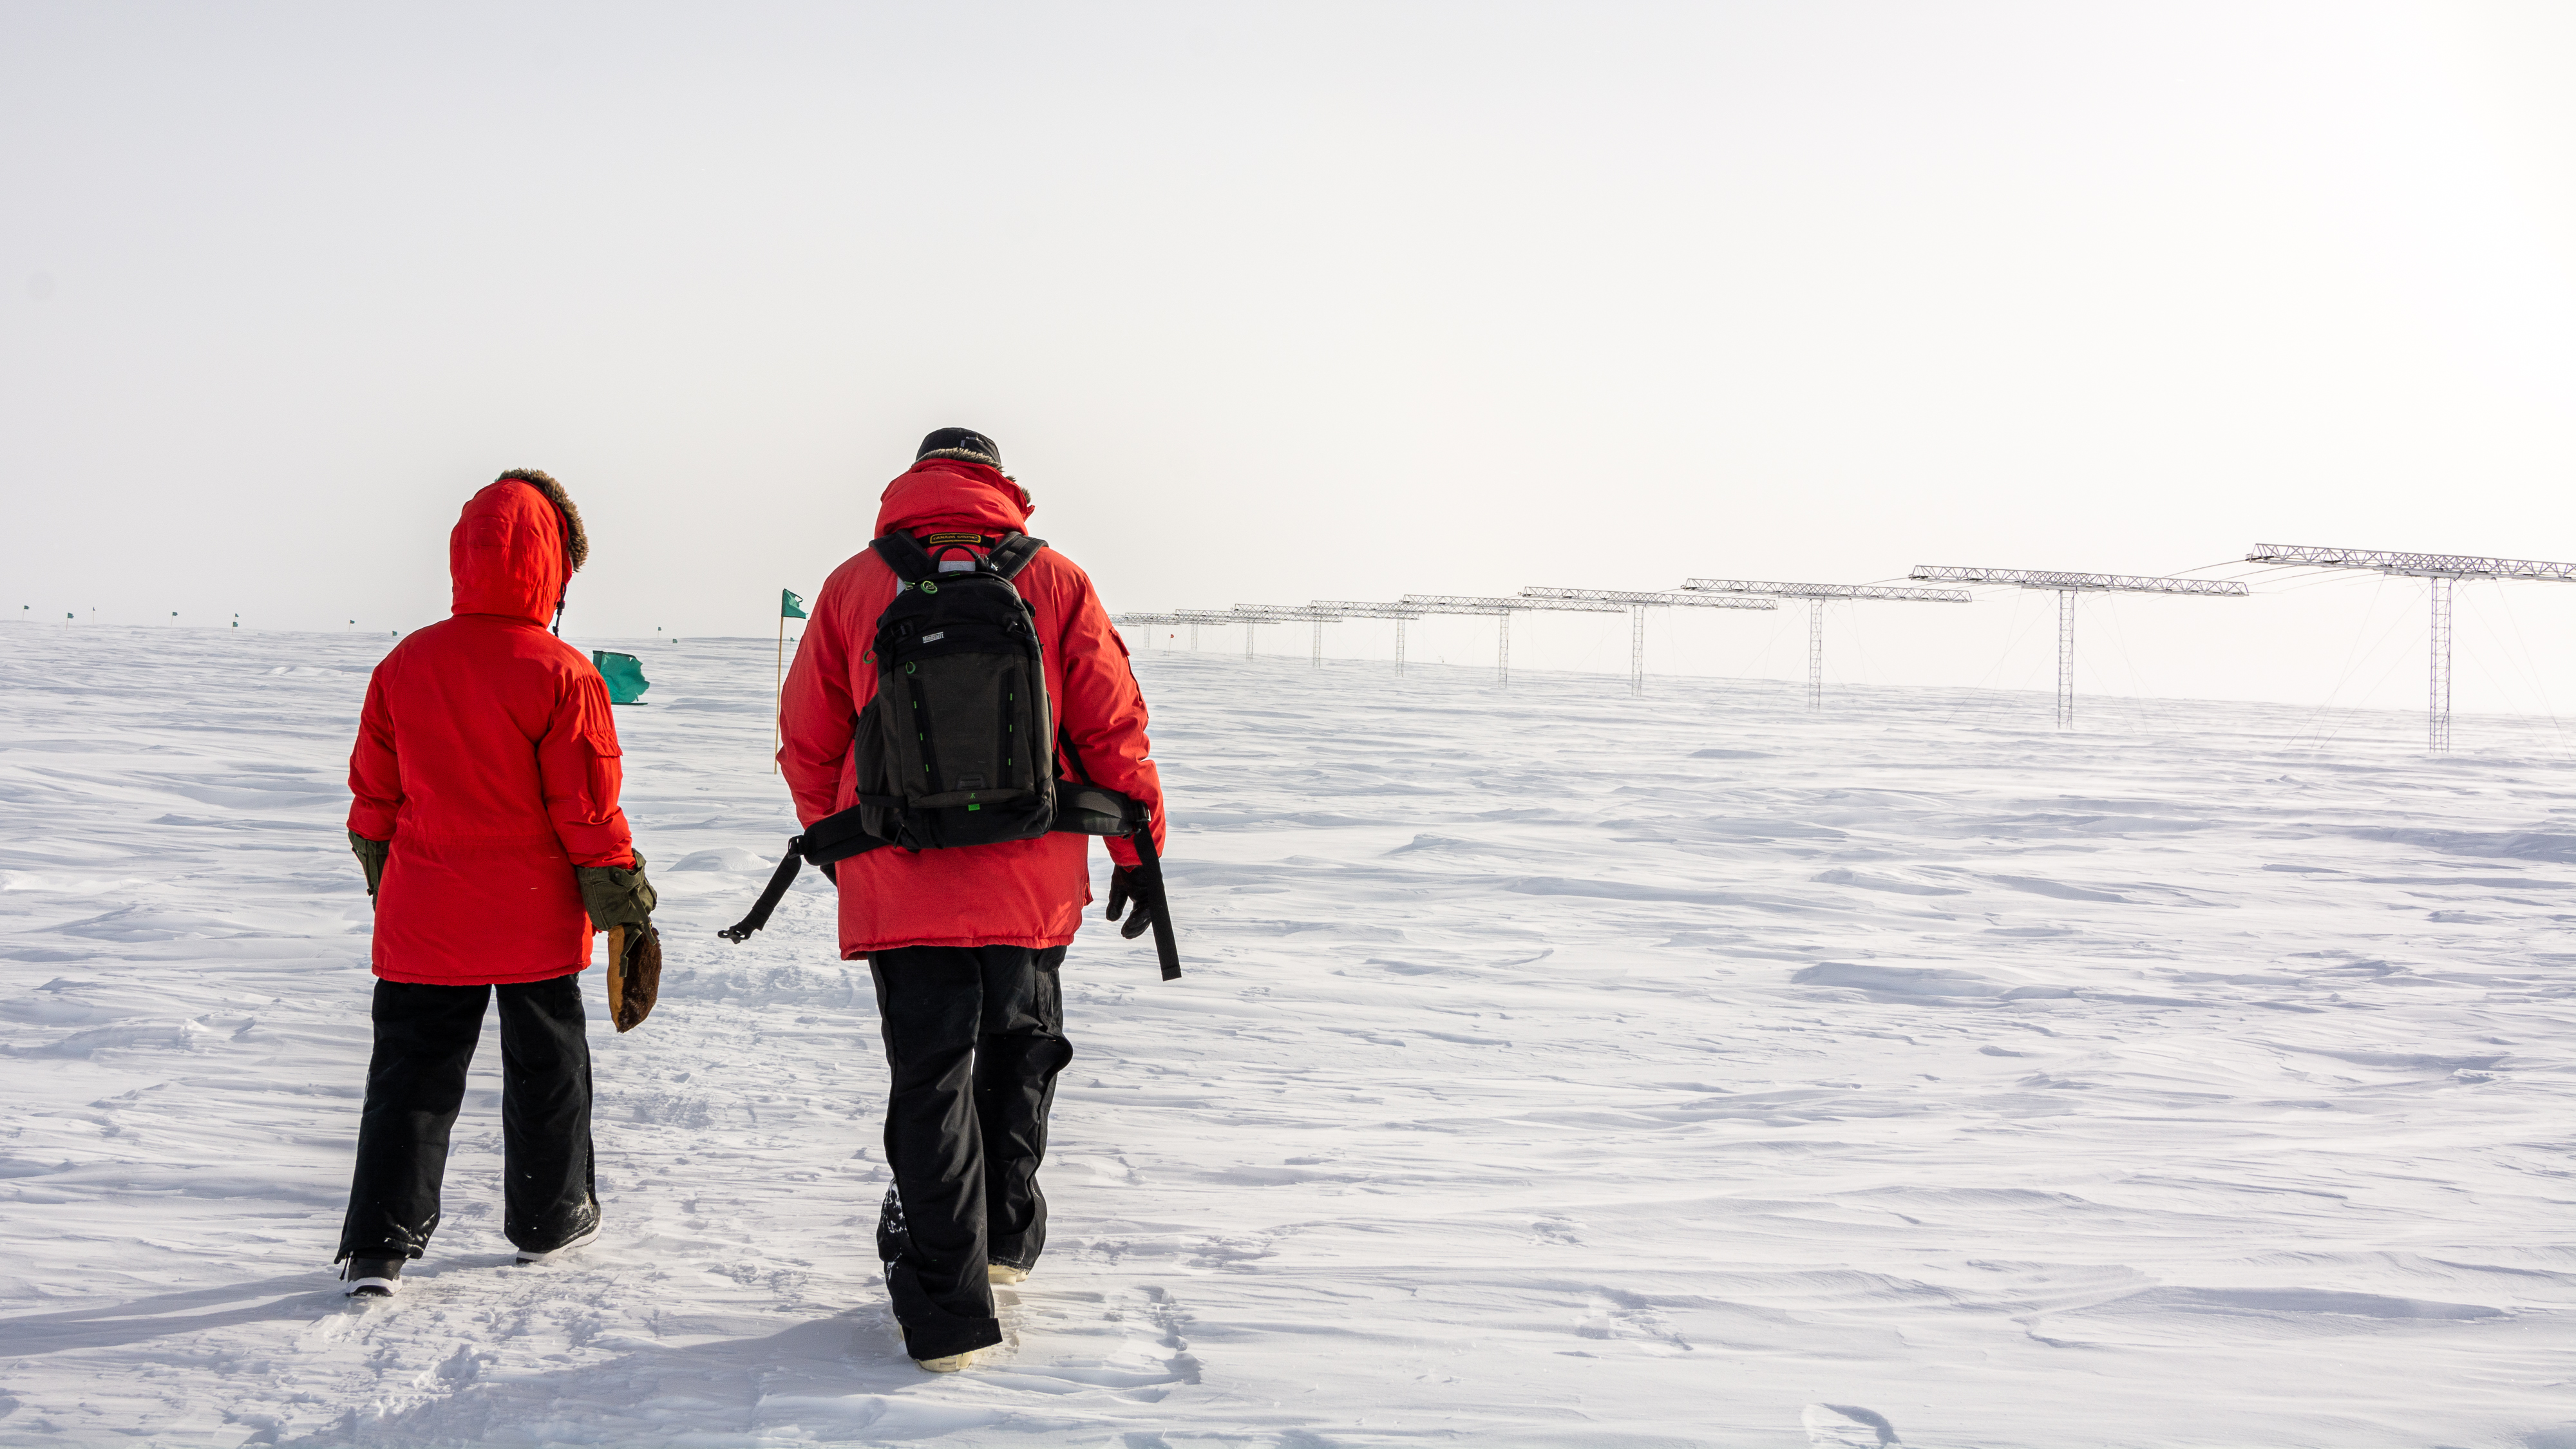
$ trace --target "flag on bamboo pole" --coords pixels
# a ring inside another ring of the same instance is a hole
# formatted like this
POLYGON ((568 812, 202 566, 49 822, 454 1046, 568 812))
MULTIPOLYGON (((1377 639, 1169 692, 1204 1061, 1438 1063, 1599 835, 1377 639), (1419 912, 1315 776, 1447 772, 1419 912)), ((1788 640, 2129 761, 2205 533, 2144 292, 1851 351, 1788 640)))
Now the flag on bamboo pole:
MULTIPOLYGON (((777 689, 774 699, 774 727, 773 744, 774 750, 783 747, 783 719, 777 718, 776 710, 783 707, 784 648, 784 623, 788 618, 808 619, 803 598, 791 590, 781 588, 777 669, 777 689)), ((777 769, 773 752, 773 773, 777 769)))

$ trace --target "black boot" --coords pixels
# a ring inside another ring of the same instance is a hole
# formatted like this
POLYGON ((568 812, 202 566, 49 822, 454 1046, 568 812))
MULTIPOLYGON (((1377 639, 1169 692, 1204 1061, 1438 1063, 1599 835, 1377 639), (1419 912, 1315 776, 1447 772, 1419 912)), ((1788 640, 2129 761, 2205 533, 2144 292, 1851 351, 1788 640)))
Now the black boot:
POLYGON ((376 1298, 389 1297, 399 1289, 401 1268, 405 1260, 401 1258, 380 1259, 352 1257, 343 1264, 343 1280, 350 1285, 346 1290, 346 1296, 376 1298))

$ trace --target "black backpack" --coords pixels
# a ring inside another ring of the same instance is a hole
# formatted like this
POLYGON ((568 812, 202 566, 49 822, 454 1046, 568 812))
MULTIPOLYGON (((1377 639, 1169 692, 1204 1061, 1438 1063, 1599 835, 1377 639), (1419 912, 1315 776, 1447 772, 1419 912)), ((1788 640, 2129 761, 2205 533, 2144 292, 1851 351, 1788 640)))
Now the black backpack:
MULTIPOLYGON (((1165 980, 1182 974, 1149 812, 1120 793, 1082 779, 1056 777, 1057 736, 1033 610, 1011 582, 1046 543, 1023 535, 933 534, 928 545, 897 531, 870 544, 897 575, 901 587, 879 618, 871 658, 877 668, 877 693, 858 718, 852 748, 857 787, 853 806, 816 822, 795 838, 749 915, 718 935, 739 944, 764 927, 805 862, 824 867, 889 845, 919 850, 1004 843, 1055 832, 1127 837, 1139 852, 1132 887, 1152 908, 1155 946, 1165 980)), ((1082 773, 1068 746, 1065 761, 1082 773)))
POLYGON ((1045 541, 1007 532, 980 557, 971 546, 988 542, 980 536, 939 534, 929 547, 898 531, 870 544, 901 581, 896 597, 879 616, 872 655, 877 672, 877 693, 858 719, 853 750, 860 821, 871 835, 912 850, 1030 840, 1055 826, 1054 726, 1034 612, 1011 581, 1044 546, 1045 541))

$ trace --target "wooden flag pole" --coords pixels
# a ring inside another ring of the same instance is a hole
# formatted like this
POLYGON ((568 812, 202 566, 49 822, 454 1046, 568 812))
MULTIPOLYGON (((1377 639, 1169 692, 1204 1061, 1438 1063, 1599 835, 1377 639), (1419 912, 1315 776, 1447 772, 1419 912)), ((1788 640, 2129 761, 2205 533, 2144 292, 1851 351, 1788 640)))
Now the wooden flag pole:
POLYGON ((786 618, 810 619, 803 599, 789 590, 780 591, 776 676, 773 705, 773 745, 772 760, 773 774, 784 768, 778 763, 778 755, 783 749, 784 626, 786 618))

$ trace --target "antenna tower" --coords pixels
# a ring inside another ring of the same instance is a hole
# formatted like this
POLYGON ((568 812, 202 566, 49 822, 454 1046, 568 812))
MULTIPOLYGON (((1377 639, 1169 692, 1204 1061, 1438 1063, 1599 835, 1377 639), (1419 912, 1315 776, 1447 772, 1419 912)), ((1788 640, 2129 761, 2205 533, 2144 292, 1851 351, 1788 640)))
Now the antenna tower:
POLYGON ((1137 612, 1113 615, 1111 619, 1113 626, 1122 629, 1130 627, 1143 627, 1150 628, 1183 624, 1189 622, 1176 613, 1162 612, 1137 612))
POLYGON ((1882 586, 1795 583, 1716 579, 1689 579, 1682 586, 1685 591, 1780 598, 1803 598, 1808 602, 1809 660, 1808 708, 1820 710, 1822 701, 1823 611, 1827 600, 1854 599, 1957 603, 1971 603, 1974 597, 1966 591, 1882 586))
POLYGON ((1631 591, 1541 587, 1523 588, 1522 597, 1554 604, 1609 604, 1629 608, 1632 625, 1631 671, 1632 694, 1643 693, 1646 610, 1655 607, 1689 607, 1776 610, 1777 604, 1774 599, 1669 591, 1631 591))
POLYGON ((1909 576, 1918 581, 2011 585, 2026 589, 2056 591, 2059 597, 2057 725, 2060 730, 2073 728, 2074 603, 2079 592, 2125 592, 2244 598, 2250 591, 2242 582, 2052 571, 1916 565, 1909 576))
POLYGON ((1310 607, 1344 618, 1372 618, 1392 620, 1395 624, 1395 670, 1398 675, 1403 674, 1405 665, 1406 623, 1428 612, 1417 606, 1401 603, 1357 601, 1333 601, 1317 600, 1310 607))
POLYGON ((1172 611, 1171 617, 1178 622, 1187 624, 1191 631, 1191 648, 1194 652, 1200 648, 1200 631, 1203 626, 1220 626, 1245 625, 1247 641, 1247 656, 1250 651, 1250 625, 1229 611, 1185 609, 1172 611))
POLYGON ((1312 666, 1319 669, 1322 664, 1322 626, 1329 622, 1340 622, 1340 616, 1334 612, 1309 606, 1265 605, 1235 605, 1232 611, 1244 623, 1246 630, 1246 658, 1252 657, 1252 635, 1258 623, 1305 620, 1312 623, 1312 666))
POLYGON ((1623 606, 1613 603, 1585 603, 1538 600, 1515 596, 1467 596, 1406 594, 1403 602, 1428 614, 1446 614, 1495 617, 1497 621, 1497 686, 1507 688, 1511 616, 1514 612, 1620 612, 1623 606))
POLYGON ((2506 579, 2576 582, 2576 564, 2486 557, 2320 547, 2257 544, 2246 556, 2248 562, 2362 570, 2427 579, 2430 591, 2429 672, 2427 748, 2432 754, 2450 751, 2452 735, 2453 588, 2461 580, 2506 579))

